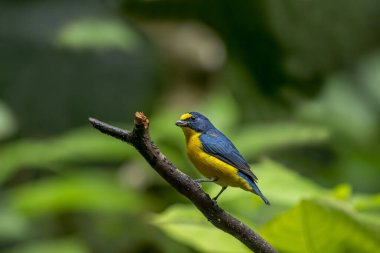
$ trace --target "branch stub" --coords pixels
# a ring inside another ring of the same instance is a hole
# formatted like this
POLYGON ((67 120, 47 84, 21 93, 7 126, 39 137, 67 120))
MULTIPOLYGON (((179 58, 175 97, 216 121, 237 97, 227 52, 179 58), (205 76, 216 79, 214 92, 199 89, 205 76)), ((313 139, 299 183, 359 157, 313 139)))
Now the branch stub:
POLYGON ((143 112, 136 112, 135 115, 135 125, 143 125, 145 129, 147 129, 149 125, 149 121, 147 117, 145 116, 143 112))

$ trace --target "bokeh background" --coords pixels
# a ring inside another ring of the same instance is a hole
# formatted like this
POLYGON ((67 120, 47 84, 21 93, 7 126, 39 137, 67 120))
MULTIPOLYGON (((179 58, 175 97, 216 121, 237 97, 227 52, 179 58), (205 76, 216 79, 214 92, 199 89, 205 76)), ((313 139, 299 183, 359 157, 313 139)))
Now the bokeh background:
MULTIPOLYGON (((221 206, 256 230, 280 252, 380 252, 380 2, 376 0, 349 1, 345 0, 322 1, 272 0, 245 1, 211 0, 206 1, 166 0, 104 0, 100 1, 48 0, 1 0, 0 8, 0 252, 19 253, 88 253, 92 252, 127 253, 167 252, 196 253, 206 252, 231 253, 249 252, 239 241, 211 226, 188 201, 165 183, 130 146, 102 134, 91 128, 87 120, 90 116, 130 129, 135 111, 144 111, 151 121, 151 136, 165 155, 183 171, 194 178, 200 177, 185 157, 183 132, 173 124, 181 114, 188 111, 199 111, 208 116, 234 143, 251 164, 254 172, 259 178, 259 186, 273 205, 265 206, 258 197, 238 189, 228 189, 218 201, 221 206)), ((217 185, 205 185, 204 189, 213 196, 220 190, 217 185)))

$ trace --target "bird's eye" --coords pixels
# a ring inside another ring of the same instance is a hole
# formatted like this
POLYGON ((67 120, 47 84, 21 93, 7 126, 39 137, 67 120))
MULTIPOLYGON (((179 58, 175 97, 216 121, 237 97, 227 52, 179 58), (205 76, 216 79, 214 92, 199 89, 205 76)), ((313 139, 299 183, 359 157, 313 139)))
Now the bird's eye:
POLYGON ((190 120, 194 121, 196 119, 194 118, 196 117, 192 116, 191 115, 190 120))

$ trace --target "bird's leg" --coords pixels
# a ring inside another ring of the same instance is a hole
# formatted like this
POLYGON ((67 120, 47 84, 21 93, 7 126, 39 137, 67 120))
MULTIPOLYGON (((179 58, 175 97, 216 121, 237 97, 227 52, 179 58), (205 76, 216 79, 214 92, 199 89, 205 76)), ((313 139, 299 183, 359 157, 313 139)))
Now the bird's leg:
POLYGON ((199 183, 206 182, 213 182, 217 181, 217 178, 206 179, 204 178, 202 179, 196 179, 192 181, 196 182, 199 186, 201 189, 202 187, 203 186, 199 183))
POLYGON ((196 179, 192 181, 199 183, 204 182, 214 182, 218 180, 215 178, 208 179, 202 178, 204 179, 196 179))
POLYGON ((226 191, 224 190, 228 187, 227 186, 223 186, 221 190, 213 199, 215 202, 219 196, 224 192, 222 191, 226 191))

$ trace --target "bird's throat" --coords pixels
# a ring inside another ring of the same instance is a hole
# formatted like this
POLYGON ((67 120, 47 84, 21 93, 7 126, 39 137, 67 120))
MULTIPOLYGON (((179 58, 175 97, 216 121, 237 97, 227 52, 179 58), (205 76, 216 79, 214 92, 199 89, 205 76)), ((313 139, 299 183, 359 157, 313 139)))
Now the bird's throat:
POLYGON ((187 144, 191 138, 197 135, 199 135, 199 133, 195 131, 190 128, 186 127, 182 128, 183 131, 186 139, 187 144))

